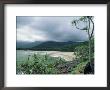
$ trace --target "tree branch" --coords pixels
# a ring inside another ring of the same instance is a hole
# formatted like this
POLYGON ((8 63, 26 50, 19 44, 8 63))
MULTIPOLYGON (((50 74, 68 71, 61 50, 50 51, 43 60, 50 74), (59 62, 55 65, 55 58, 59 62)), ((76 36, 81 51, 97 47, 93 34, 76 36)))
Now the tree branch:
POLYGON ((90 37, 92 37, 94 30, 94 23, 90 17, 90 19, 93 25, 92 32, 90 37))
POLYGON ((78 27, 77 28, 77 23, 81 20, 76 20, 74 24, 75 24, 76 28, 80 30, 87 30, 87 28, 82 28, 82 29, 78 27))
POLYGON ((79 28, 75 25, 77 29, 84 30, 86 29, 82 28, 84 29, 79 28))

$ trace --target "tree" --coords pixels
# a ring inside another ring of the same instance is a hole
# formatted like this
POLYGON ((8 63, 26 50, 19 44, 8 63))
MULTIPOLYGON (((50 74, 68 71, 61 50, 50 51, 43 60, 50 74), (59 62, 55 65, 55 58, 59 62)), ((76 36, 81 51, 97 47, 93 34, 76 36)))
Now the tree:
MULTIPOLYGON (((91 40, 94 34, 93 35, 94 29, 94 27, 93 16, 82 16, 78 18, 76 18, 76 19, 72 21, 72 25, 76 27, 77 29, 86 31, 88 35, 89 43, 89 62, 91 63, 91 40)), ((92 64, 90 64, 90 65, 91 65, 92 64)))

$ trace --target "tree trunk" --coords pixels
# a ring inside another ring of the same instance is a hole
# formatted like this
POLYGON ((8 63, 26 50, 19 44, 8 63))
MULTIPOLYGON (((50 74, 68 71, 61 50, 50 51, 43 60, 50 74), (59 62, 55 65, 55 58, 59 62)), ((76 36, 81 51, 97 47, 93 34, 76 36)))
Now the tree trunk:
POLYGON ((89 36, 89 62, 91 62, 91 38, 89 36))
POLYGON ((93 71, 91 58, 91 38, 89 36, 89 58, 90 66, 92 71, 91 74, 93 71))

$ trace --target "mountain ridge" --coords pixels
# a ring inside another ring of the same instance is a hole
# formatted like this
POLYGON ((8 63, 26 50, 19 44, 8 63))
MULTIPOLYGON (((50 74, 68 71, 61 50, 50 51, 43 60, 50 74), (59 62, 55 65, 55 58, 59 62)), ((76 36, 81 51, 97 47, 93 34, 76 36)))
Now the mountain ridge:
MULTIPOLYGON (((30 50, 43 51, 73 51, 75 47, 76 46, 84 42, 76 42, 70 41, 64 42, 50 41, 46 41, 44 42, 40 41, 36 41, 34 42, 23 42, 25 43, 21 42, 21 47, 20 45, 17 45, 16 49, 19 50, 30 50)), ((16 43, 18 44, 18 42, 16 43)))

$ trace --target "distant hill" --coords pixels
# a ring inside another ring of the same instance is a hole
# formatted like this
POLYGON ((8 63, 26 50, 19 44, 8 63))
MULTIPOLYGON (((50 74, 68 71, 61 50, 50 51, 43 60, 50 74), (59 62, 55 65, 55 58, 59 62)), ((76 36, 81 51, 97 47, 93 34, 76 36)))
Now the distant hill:
POLYGON ((46 51, 44 50, 49 51, 53 50, 58 51, 72 51, 74 47, 73 46, 77 45, 82 42, 74 42, 70 41, 66 42, 58 42, 52 41, 48 41, 43 43, 42 43, 34 47, 31 48, 34 50, 42 50, 46 51))
POLYGON ((16 48, 19 49, 27 49, 25 48, 29 49, 42 43, 41 41, 29 42, 24 41, 26 42, 23 41, 17 41, 16 44, 16 48))
POLYGON ((52 41, 48 41, 43 43, 42 43, 37 46, 33 47, 34 48, 57 48, 58 46, 58 48, 68 44, 72 44, 74 42, 58 42, 52 41))
POLYGON ((63 42, 49 41, 44 42, 38 41, 34 41, 36 42, 17 42, 16 49, 19 50, 30 50, 45 51, 74 51, 75 47, 82 44, 86 44, 87 42, 88 41, 84 42, 72 42, 74 41, 63 42))

